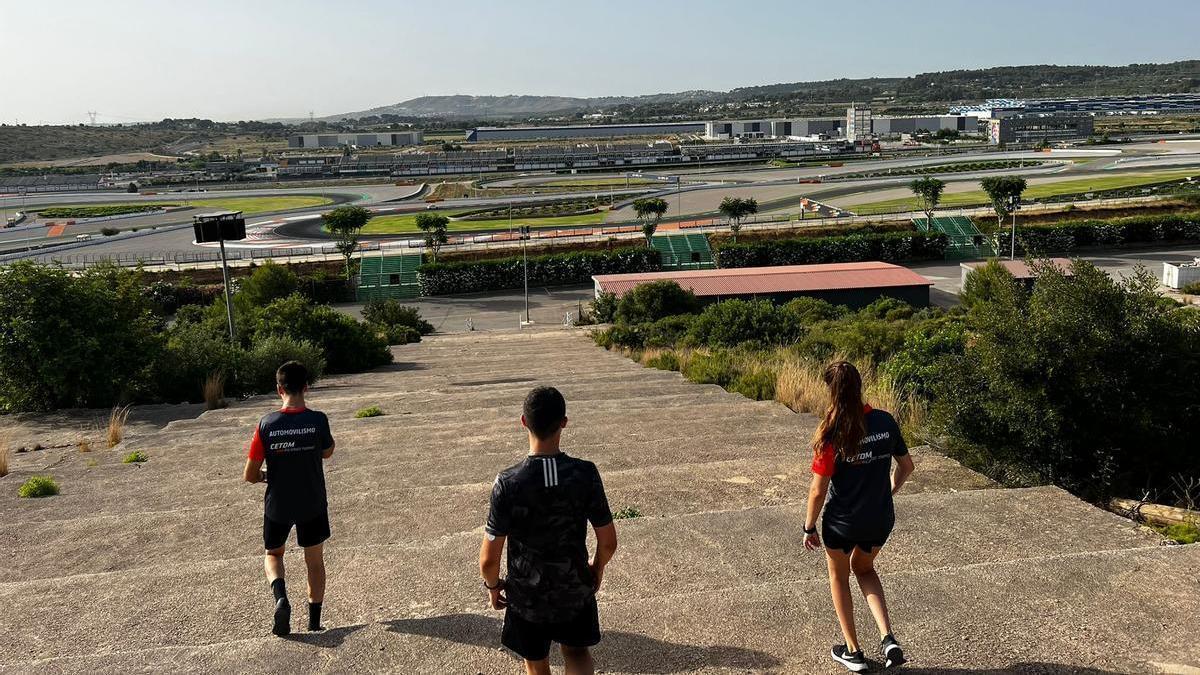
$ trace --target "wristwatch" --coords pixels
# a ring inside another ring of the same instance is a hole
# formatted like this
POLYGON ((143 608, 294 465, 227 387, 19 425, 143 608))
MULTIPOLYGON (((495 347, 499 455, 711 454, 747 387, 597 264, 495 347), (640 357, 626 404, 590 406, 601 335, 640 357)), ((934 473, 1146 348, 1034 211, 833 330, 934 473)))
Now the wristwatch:
POLYGON ((816 534, 817 530, 816 526, 815 525, 812 529, 804 528, 803 529, 804 533, 807 535, 811 535, 816 534))
POLYGON ((490 590, 488 591, 499 589, 503 584, 503 578, 499 578, 495 586, 489 586, 484 579, 482 583, 485 589, 490 590))

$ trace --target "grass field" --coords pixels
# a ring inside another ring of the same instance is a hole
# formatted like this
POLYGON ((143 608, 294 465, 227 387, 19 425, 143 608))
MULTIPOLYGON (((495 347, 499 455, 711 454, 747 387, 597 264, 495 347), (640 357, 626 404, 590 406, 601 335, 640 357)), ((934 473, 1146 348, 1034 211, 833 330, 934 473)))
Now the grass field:
MULTIPOLYGON (((393 234, 417 232, 416 219, 418 212, 380 216, 371 219, 363 230, 363 234, 393 234)), ((513 228, 523 225, 534 227, 548 227, 570 225, 594 225, 603 223, 606 213, 601 212, 590 214, 535 218, 514 216, 511 222, 513 228)), ((508 217, 493 219, 461 221, 452 220, 447 228, 451 231, 498 230, 508 229, 509 225, 508 217)), ((462 213, 462 211, 440 211, 442 215, 453 217, 462 213)))
MULTIPOLYGON (((332 203, 331 199, 325 197, 301 195, 297 196, 257 197, 240 197, 201 199, 188 199, 157 202, 119 202, 88 204, 63 204, 31 207, 31 210, 65 209, 86 210, 90 209, 105 210, 110 216, 119 213, 119 207, 129 207, 129 213, 135 213, 148 207, 191 206, 198 210, 207 211, 229 210, 242 212, 246 215, 325 205, 332 203)), ((73 217, 87 217, 82 214, 73 217)))
MULTIPOLYGON (((1165 182, 1200 175, 1200 169, 1189 169, 1148 173, 1104 175, 1032 185, 1023 194, 1023 199, 1038 199, 1061 195, 1095 192, 1165 182)), ((859 215, 920 210, 915 198, 898 198, 896 199, 857 203, 844 207, 859 215)), ((964 192, 945 194, 940 203, 941 207, 960 207, 986 205, 990 202, 982 189, 964 192)))
POLYGON ((670 182, 644 178, 603 177, 574 180, 565 179, 559 180, 552 180, 544 182, 530 183, 528 187, 572 187, 585 188, 601 187, 605 188, 629 185, 633 186, 655 184, 674 185, 670 182))

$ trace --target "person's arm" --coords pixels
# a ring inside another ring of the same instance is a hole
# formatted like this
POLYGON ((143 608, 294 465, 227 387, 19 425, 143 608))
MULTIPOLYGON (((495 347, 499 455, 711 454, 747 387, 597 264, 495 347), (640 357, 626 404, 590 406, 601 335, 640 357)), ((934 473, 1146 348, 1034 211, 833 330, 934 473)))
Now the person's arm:
POLYGON ((611 520, 606 526, 594 527, 597 541, 596 551, 589 566, 593 576, 594 590, 598 591, 601 585, 605 568, 613 557, 618 547, 618 540, 615 525, 611 520))
POLYGON ((327 459, 331 458, 334 452, 335 447, 335 443, 331 433, 327 417, 325 417, 323 426, 321 439, 322 443, 322 458, 327 459))
POLYGON ((334 453, 335 448, 335 444, 331 444, 329 447, 322 452, 322 458, 327 459, 331 458, 334 453))
POLYGON ((836 454, 831 445, 826 444, 814 457, 811 469, 813 474, 809 490, 804 523, 804 546, 806 550, 815 550, 821 547, 822 543, 817 530, 817 521, 825 502, 830 482, 836 466, 836 454))
POLYGON ((265 459, 265 450, 261 436, 261 427, 256 427, 254 434, 248 449, 247 458, 243 473, 243 480, 249 483, 256 483, 265 481, 265 473, 261 470, 265 459))
POLYGON ((914 463, 910 454, 905 454, 896 457, 896 467, 892 476, 892 495, 897 494, 903 485, 914 471, 914 463))
POLYGON ((488 534, 483 540, 480 551, 479 563, 480 575, 489 594, 489 602, 491 607, 497 611, 506 608, 507 600, 503 593, 504 587, 503 581, 500 577, 501 558, 506 540, 506 536, 495 536, 488 534))

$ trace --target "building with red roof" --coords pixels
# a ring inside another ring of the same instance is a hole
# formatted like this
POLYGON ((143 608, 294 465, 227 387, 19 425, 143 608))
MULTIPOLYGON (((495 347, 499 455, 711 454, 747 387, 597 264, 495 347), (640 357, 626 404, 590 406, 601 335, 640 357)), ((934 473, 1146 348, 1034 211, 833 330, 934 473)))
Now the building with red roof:
POLYGON ((681 271, 603 275, 593 276, 596 295, 605 292, 621 296, 638 285, 663 280, 670 280, 691 291, 703 300, 716 301, 733 298, 748 299, 767 299, 780 302, 799 297, 814 297, 834 304, 861 307, 883 297, 892 297, 918 307, 928 306, 931 281, 907 268, 882 262, 845 263, 681 271))

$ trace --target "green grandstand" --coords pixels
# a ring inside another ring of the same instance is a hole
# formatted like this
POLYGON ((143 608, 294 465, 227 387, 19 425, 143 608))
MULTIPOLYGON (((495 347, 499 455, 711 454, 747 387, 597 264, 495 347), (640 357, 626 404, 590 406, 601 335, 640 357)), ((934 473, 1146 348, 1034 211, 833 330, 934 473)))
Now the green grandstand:
POLYGON ((418 253, 404 255, 365 255, 361 260, 356 297, 359 301, 392 298, 402 299, 415 298, 420 295, 416 269, 422 264, 422 257, 418 253))
POLYGON ((706 235, 701 234, 688 234, 684 235, 654 236, 651 245, 660 252, 662 259, 662 269, 670 271, 683 270, 714 269, 715 265, 706 235))
MULTIPOLYGON (((996 254, 992 242, 983 234, 976 227, 969 217, 963 216, 939 216, 932 219, 933 230, 947 235, 949 239, 949 244, 946 251, 946 258, 971 258, 990 257, 996 254)), ((913 225, 920 231, 929 231, 929 222, 927 218, 912 218, 913 225)))

